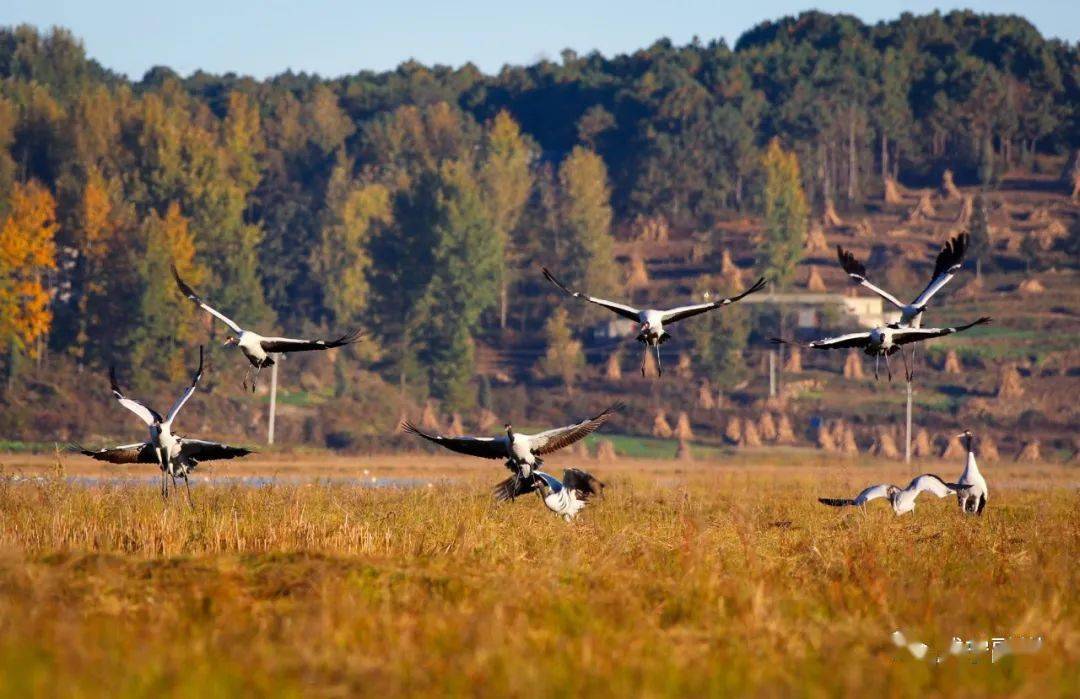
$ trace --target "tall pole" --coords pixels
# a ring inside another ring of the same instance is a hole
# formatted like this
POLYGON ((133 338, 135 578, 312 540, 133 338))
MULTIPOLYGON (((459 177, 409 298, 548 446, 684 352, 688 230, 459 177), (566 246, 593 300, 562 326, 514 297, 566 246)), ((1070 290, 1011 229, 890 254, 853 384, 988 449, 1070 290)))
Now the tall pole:
POLYGON ((905 463, 910 464, 911 460, 912 428, 912 384, 909 379, 906 383, 906 428, 905 451, 905 463))
POLYGON ((768 357, 769 389, 769 395, 771 399, 776 396, 775 368, 776 362, 776 350, 770 349, 768 357))
MULTIPOLYGON (((267 443, 269 445, 273 445, 274 441, 276 406, 277 378, 278 363, 276 360, 271 369, 271 380, 267 443)), ((280 353, 277 360, 280 361, 280 353)))

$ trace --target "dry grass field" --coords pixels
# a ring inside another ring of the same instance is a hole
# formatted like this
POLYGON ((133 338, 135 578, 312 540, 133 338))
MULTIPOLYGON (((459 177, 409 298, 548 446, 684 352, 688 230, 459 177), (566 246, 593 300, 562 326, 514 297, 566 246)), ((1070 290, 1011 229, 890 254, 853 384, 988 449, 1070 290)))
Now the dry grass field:
MULTIPOLYGON (((716 463, 640 460, 587 466, 609 483, 606 495, 569 526, 531 499, 498 506, 487 495, 501 467, 450 457, 283 457, 221 467, 194 486, 195 507, 178 498, 163 504, 153 483, 116 478, 131 472, 95 468, 87 460, 65 457, 62 472, 41 457, 0 456, 0 696, 430 695, 549 696, 857 695, 862 696, 1080 696, 1080 470, 1061 466, 985 466, 993 493, 984 518, 963 518, 952 500, 920 499, 915 514, 897 518, 883 502, 863 511, 826 509, 814 497, 851 494, 872 481, 909 478, 913 471, 895 464, 828 459, 816 453, 773 450, 716 463), (947 655, 951 638, 1042 636, 1041 650, 996 661, 984 654, 947 655), (889 639, 896 628, 932 647, 921 661, 889 639), (259 474, 273 478, 256 488, 223 476, 259 474), (409 488, 369 479, 418 478, 409 488)), ((925 463, 918 469, 958 474, 959 463, 925 463)))

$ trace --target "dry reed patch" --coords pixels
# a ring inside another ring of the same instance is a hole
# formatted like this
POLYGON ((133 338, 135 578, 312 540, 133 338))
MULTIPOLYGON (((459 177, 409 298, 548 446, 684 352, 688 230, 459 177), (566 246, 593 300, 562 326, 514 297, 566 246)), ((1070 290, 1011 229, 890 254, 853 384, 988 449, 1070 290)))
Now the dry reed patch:
POLYGON ((488 479, 476 476, 443 489, 367 489, 349 485, 198 487, 193 511, 178 500, 163 506, 151 486, 79 487, 60 481, 0 486, 0 694, 78 686, 77 694, 290 693, 327 696, 416 692, 456 695, 672 695, 763 692, 1012 693, 1074 689, 1080 652, 1075 595, 1080 505, 1069 483, 1051 474, 1039 490, 998 489, 983 519, 963 519, 952 500, 921 500, 915 515, 896 519, 885 506, 845 512, 819 506, 814 496, 847 494, 866 484, 870 469, 843 466, 819 469, 710 470, 706 468, 611 474, 605 498, 569 527, 528 498, 505 506, 488 501, 488 479), (887 639, 895 627, 930 641, 1041 632, 1047 643, 1041 654, 976 664, 951 660, 937 667, 901 654, 887 639))

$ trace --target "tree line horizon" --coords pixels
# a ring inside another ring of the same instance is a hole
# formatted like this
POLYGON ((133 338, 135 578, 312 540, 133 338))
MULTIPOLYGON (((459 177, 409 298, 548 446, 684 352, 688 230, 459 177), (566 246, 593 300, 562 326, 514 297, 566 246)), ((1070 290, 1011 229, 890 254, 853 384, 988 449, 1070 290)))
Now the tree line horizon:
MULTIPOLYGON (((173 288, 171 264, 213 304, 252 327, 324 334, 365 326, 374 339, 359 352, 385 379, 462 408, 476 402, 476 340, 496 341, 509 327, 541 329, 564 345, 549 352, 550 370, 575 365, 572 334, 549 318, 533 268, 541 259, 573 285, 601 295, 620 292, 624 280, 612 246, 636 227, 658 220, 676 230, 707 230, 733 215, 762 216, 767 224, 757 265, 781 286, 790 282, 810 215, 829 204, 856 211, 881 194, 887 180, 928 183, 950 168, 959 181, 992 188, 1007 169, 1039 167, 1037 155, 1063 155, 1080 147, 1080 60, 1077 45, 1044 37, 1021 17, 958 12, 903 16, 870 26, 851 16, 810 12, 756 25, 730 47, 722 40, 676 46, 666 39, 633 53, 610 57, 564 51, 561 61, 504 67, 498 74, 408 62, 389 72, 362 71, 332 79, 288 72, 265 80, 197 72, 186 78, 156 67, 135 82, 104 69, 64 29, 0 28, 0 363, 10 381, 23 361, 47 349, 91 368, 126 362, 139 381, 183 376, 184 350, 205 335, 204 320, 173 288)), ((703 323, 693 340, 716 372, 746 345, 747 334, 735 313, 703 323)))

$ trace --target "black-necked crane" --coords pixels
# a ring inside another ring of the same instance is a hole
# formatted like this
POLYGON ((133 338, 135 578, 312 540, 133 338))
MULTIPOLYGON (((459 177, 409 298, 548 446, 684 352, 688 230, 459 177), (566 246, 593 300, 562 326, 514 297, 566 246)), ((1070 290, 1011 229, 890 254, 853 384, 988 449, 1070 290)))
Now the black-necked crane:
POLYGON ((956 493, 961 486, 948 483, 935 474, 923 474, 916 477, 903 489, 891 484, 880 484, 871 486, 865 489, 852 499, 840 498, 819 498, 819 502, 826 505, 838 507, 847 506, 862 506, 870 501, 881 498, 888 498, 896 516, 914 511, 916 498, 923 492, 928 492, 940 498, 956 493))
POLYGON ((639 324, 637 340, 645 345, 641 373, 645 375, 647 354, 651 346, 656 356, 658 375, 662 374, 659 346, 668 340, 670 336, 663 327, 684 319, 724 307, 764 288, 767 284, 763 276, 749 288, 736 296, 722 298, 716 301, 673 308, 668 310, 650 309, 640 309, 627 305, 587 295, 581 292, 572 291, 556 278, 546 267, 542 267, 543 274, 548 281, 567 294, 601 306, 621 316, 639 324))
MULTIPOLYGON (((964 331, 976 326, 991 322, 991 317, 983 317, 970 323, 953 327, 937 328, 917 328, 911 327, 897 328, 889 326, 876 327, 870 330, 853 333, 802 343, 772 337, 771 342, 782 344, 794 344, 810 349, 825 350, 858 348, 863 350, 865 354, 875 357, 875 378, 878 378, 878 360, 884 356, 889 380, 893 379, 888 357, 900 350, 902 346, 964 331)), ((907 367, 907 356, 903 355, 908 378, 910 379, 910 371, 907 367)))
POLYGON ((557 515, 569 522, 582 510, 592 496, 601 494, 605 485, 591 474, 581 469, 571 468, 564 470, 562 481, 552 475, 540 470, 534 470, 529 478, 512 476, 499 483, 494 489, 494 496, 497 501, 513 500, 531 492, 537 492, 546 507, 557 515))
MULTIPOLYGON (((961 268, 964 256, 969 244, 969 234, 961 233, 946 242, 938 254, 930 281, 923 291, 909 304, 903 303, 895 296, 869 281, 867 277, 865 265, 850 252, 837 245, 837 254, 840 265, 854 283, 863 286, 900 310, 901 315, 899 320, 888 327, 895 328, 922 328, 923 315, 929 302, 955 275, 961 268)), ((911 350, 911 367, 906 374, 909 381, 914 371, 914 348, 911 350)))
POLYGON ((455 452, 488 459, 505 459, 507 467, 519 478, 529 478, 543 462, 540 456, 546 455, 579 441, 595 431, 615 413, 621 409, 622 404, 616 403, 594 416, 571 425, 552 429, 531 435, 514 431, 511 424, 505 424, 505 434, 492 437, 458 436, 448 436, 426 433, 406 420, 401 423, 402 429, 455 452))
MULTIPOLYGON (((357 330, 333 340, 309 339, 296 339, 272 336, 264 336, 243 328, 222 313, 205 303, 181 278, 173 265, 172 273, 181 292, 203 310, 224 323, 236 334, 227 336, 223 346, 237 346, 255 369, 250 383, 253 392, 260 369, 272 366, 275 362, 271 355, 275 353, 327 350, 351 344, 361 340, 362 330, 357 330)), ((246 389, 247 383, 246 377, 244 383, 246 389)))
POLYGON ((965 467, 958 482, 962 489, 957 491, 958 504, 965 513, 982 514, 988 499, 988 485, 977 464, 973 447, 974 435, 968 429, 957 436, 964 440, 966 452, 965 467))
POLYGON ((187 474, 203 461, 237 458, 249 454, 250 450, 202 440, 186 438, 173 432, 173 423, 182 408, 195 392, 203 371, 203 347, 199 347, 199 365, 189 386, 177 400, 165 417, 140 401, 125 396, 117 381, 114 368, 110 368, 110 386, 113 394, 122 406, 133 413, 146 424, 149 430, 149 441, 96 450, 88 450, 78 447, 79 452, 95 459, 112 463, 135 463, 158 464, 162 474, 161 491, 164 498, 168 496, 168 479, 172 479, 174 491, 177 477, 184 478, 190 503, 190 486, 187 474))

